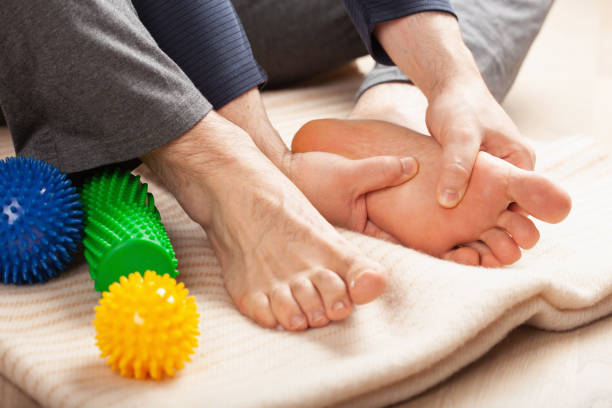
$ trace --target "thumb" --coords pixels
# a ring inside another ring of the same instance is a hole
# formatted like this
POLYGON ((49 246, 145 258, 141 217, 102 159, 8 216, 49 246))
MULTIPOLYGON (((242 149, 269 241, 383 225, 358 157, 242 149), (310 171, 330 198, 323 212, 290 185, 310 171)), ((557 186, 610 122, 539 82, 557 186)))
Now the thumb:
POLYGON ((460 138, 461 142, 458 140, 443 146, 442 171, 437 188, 437 198, 440 205, 446 208, 453 208, 463 199, 480 146, 477 140, 472 138, 460 138))
POLYGON ((414 158, 410 157, 402 158, 390 156, 380 156, 353 161, 352 177, 356 182, 357 195, 362 195, 367 193, 385 188, 399 185, 413 178, 418 173, 418 163, 414 158))

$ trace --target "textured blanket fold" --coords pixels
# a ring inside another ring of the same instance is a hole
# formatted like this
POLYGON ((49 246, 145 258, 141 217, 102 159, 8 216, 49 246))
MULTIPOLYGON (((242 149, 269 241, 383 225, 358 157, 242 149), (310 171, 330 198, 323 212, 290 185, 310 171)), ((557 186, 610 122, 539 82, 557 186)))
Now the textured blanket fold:
MULTIPOLYGON (((391 271, 390 287, 379 300, 358 308, 348 320, 324 328, 298 333, 262 329, 238 313, 224 288, 219 265, 202 229, 190 220, 169 194, 155 180, 145 167, 139 171, 148 180, 179 260, 179 278, 197 299, 201 334, 195 358, 175 378, 161 382, 126 380, 107 368, 94 343, 93 308, 98 299, 85 265, 78 265, 47 284, 27 287, 0 286, 0 372, 46 407, 160 406, 239 406, 249 407, 346 405, 368 407, 395 403, 420 393, 481 356, 515 327, 525 323, 548 330, 567 330, 612 313, 612 262, 609 257, 612 220, 612 160, 591 140, 576 138, 536 145, 539 171, 561 183, 571 194, 575 205, 568 219, 559 225, 538 224, 542 240, 513 267, 490 269, 468 267, 445 262, 402 247, 342 230, 342 234, 391 271)), ((350 78, 334 84, 267 94, 266 100, 272 119, 287 142, 301 124, 317 117, 341 115, 349 110, 358 79, 350 78)))

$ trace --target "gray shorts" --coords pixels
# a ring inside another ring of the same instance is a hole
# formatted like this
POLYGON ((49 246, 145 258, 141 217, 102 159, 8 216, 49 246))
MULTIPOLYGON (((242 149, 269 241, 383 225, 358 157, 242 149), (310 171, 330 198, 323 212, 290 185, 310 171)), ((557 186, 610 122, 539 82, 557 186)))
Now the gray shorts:
MULTIPOLYGON (((168 143, 186 132, 210 110, 211 106, 176 64, 162 52, 141 22, 129 0, 4 0, 0 13, 0 104, 8 121, 16 150, 19 154, 37 157, 52 163, 68 173, 133 159, 168 143)), ((270 87, 284 86, 341 65, 365 53, 365 48, 339 0, 233 0, 252 45, 254 55, 268 74, 270 87)), ((455 0, 453 4, 459 17, 463 34, 491 91, 500 100, 504 97, 515 79, 517 72, 551 5, 552 0, 455 0)), ((378 65, 366 77, 360 91, 381 83, 393 81, 410 82, 396 67, 378 65)))

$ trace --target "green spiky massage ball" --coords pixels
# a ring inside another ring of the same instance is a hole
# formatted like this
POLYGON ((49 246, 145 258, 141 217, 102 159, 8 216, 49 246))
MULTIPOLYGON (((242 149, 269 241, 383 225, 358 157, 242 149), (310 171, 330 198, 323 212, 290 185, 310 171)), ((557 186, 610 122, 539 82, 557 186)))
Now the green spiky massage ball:
POLYGON ((81 194, 85 216, 85 237, 83 241, 85 249, 85 256, 89 264, 91 277, 95 282, 95 290, 106 291, 111 284, 118 281, 121 276, 127 276, 134 271, 155 270, 161 275, 168 273, 172 278, 178 274, 176 257, 158 211, 155 206, 152 194, 147 191, 147 185, 140 182, 140 178, 127 172, 118 171, 108 172, 95 176, 86 182, 82 189, 81 194))

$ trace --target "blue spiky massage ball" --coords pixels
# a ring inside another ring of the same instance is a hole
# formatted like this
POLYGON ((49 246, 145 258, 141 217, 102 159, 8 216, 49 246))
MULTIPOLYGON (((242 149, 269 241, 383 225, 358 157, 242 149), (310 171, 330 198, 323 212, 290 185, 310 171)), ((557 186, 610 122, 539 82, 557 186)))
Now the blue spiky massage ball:
POLYGON ((81 239, 83 214, 76 189, 65 175, 49 164, 35 159, 18 157, 0 160, 0 280, 6 284, 18 284, 43 282, 55 276, 71 261, 71 254, 77 250, 77 246, 81 239))

